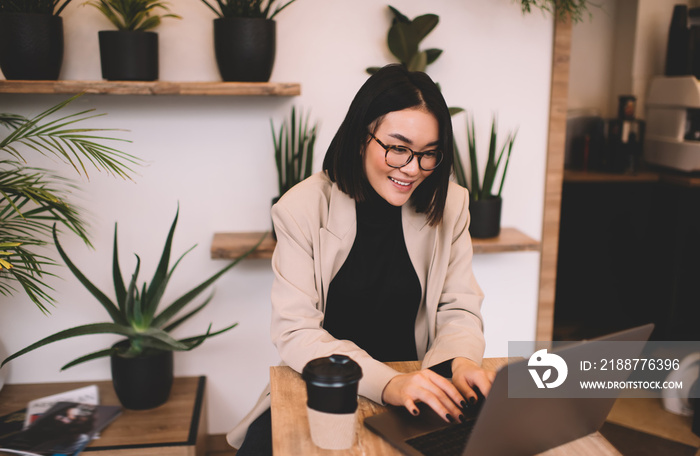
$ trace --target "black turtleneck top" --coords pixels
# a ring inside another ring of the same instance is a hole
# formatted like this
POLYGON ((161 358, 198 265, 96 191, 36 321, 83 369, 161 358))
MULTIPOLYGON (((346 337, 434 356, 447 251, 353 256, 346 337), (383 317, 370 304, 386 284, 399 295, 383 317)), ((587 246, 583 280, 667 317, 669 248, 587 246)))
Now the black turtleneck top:
POLYGON ((415 322, 422 295, 421 285, 408 254, 402 228, 401 207, 393 206, 372 190, 370 197, 365 201, 356 203, 357 234, 347 259, 330 283, 323 326, 333 337, 352 341, 376 359, 383 362, 393 361, 416 360, 415 322))

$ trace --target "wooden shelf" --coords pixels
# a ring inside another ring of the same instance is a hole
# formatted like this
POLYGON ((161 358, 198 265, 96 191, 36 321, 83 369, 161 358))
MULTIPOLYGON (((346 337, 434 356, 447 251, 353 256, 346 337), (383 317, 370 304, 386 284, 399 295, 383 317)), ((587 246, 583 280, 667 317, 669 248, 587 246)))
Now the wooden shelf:
MULTIPOLYGON (((479 254, 524 251, 539 251, 540 243, 514 228, 502 228, 500 235, 494 238, 486 239, 473 239, 474 253, 479 254)), ((211 259, 235 259, 241 256, 255 245, 265 233, 261 232, 244 232, 240 233, 215 233, 211 246, 211 259)), ((267 233, 266 237, 257 249, 248 256, 248 258, 271 258, 276 244, 270 233, 267 233)))
MULTIPOLYGON (((92 441, 86 449, 84 454, 93 454, 101 456, 185 456, 204 455, 206 442, 207 427, 206 394, 206 377, 175 377, 168 402, 158 407, 148 410, 132 410, 124 409, 119 417, 102 431, 99 439, 92 441)), ((28 384, 13 384, 5 385, 0 393, 0 416, 24 409, 31 400, 91 385, 97 385, 99 390, 100 403, 106 405, 115 405, 119 403, 111 381, 83 381, 79 382, 28 384)))
POLYGON ((301 94, 301 87, 299 83, 255 82, 177 82, 155 81, 85 81, 63 80, 52 81, 0 80, 0 93, 49 94, 74 94, 82 92, 93 94, 124 95, 186 95, 237 96, 295 96, 301 94))

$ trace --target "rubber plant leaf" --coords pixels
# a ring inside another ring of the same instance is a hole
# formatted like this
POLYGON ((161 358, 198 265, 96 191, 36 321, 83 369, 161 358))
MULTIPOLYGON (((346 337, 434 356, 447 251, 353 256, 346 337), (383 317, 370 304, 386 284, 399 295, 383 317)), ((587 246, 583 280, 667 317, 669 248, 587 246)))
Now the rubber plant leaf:
POLYGON ((389 29, 387 41, 389 49, 398 60, 405 65, 407 65, 414 54, 418 52, 418 43, 410 23, 397 22, 389 29))
POLYGON ((427 55, 425 51, 421 51, 413 55, 408 64, 406 68, 410 71, 425 71, 427 64, 427 55))
POLYGON ((394 21, 397 22, 410 23, 411 21, 408 17, 404 15, 395 8, 390 5, 389 4, 389 9, 390 9, 394 16, 394 21))
POLYGON ((417 17, 413 19, 411 23, 411 27, 416 38, 418 42, 422 41, 438 24, 439 20, 438 16, 434 14, 426 14, 417 17))
POLYGON ((427 64, 431 64, 436 61, 438 57, 442 54, 443 50, 434 48, 433 48, 425 50, 425 51, 427 58, 427 64))

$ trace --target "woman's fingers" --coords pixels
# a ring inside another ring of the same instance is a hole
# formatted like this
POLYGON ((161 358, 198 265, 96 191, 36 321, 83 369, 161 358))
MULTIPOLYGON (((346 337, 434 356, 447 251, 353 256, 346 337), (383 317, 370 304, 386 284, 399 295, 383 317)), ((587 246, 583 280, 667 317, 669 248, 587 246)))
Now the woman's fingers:
POLYGON ((462 416, 461 404, 463 399, 455 387, 450 381, 429 370, 423 370, 414 373, 398 375, 391 380, 385 389, 383 397, 385 402, 395 405, 403 405, 411 413, 415 415, 419 412, 415 402, 423 402, 429 406, 447 422, 453 422, 460 421, 462 416))
POLYGON ((479 399, 477 391, 481 393, 484 397, 488 396, 493 382, 495 378, 495 372, 490 370, 484 370, 479 365, 472 361, 465 358, 456 358, 453 362, 453 376, 452 381, 457 388, 468 401, 472 403, 479 399))

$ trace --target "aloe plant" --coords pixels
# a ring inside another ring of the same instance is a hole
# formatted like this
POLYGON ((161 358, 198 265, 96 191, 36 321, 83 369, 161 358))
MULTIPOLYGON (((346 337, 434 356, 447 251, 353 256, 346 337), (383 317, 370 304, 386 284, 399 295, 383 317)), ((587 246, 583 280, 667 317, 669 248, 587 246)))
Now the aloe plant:
MULTIPOLYGON (((420 42, 436 27, 440 18, 434 14, 426 14, 418 16, 412 20, 390 5, 389 7, 394 16, 391 27, 388 32, 387 41, 390 52, 410 71, 425 71, 427 66, 432 63, 442 54, 443 50, 434 48, 423 50, 419 49, 420 42)), ((372 74, 379 70, 379 67, 369 67, 366 72, 372 74)))
POLYGON ((488 155, 482 180, 480 176, 477 158, 476 137, 474 130, 474 117, 468 117, 467 124, 467 133, 470 167, 470 182, 468 182, 456 143, 454 143, 454 176, 457 183, 470 190, 470 198, 474 200, 483 200, 501 196, 510 158, 517 132, 510 132, 499 153, 497 147, 497 122, 495 116, 492 120, 488 155), (497 181, 499 181, 498 191, 494 193, 493 188, 497 181))
POLYGON ((219 10, 206 0, 201 1, 214 12, 219 18, 230 18, 235 17, 272 19, 284 9, 297 0, 290 0, 282 5, 278 5, 272 9, 277 0, 215 0, 219 10))
POLYGON ((179 15, 169 13, 169 9, 166 3, 159 0, 93 0, 86 3, 93 6, 103 13, 106 18, 119 30, 136 31, 145 31, 150 30, 158 26, 162 22, 162 18, 175 18, 180 19, 179 15), (156 14, 157 9, 167 14, 156 14))
POLYGON ((63 10, 72 0, 0 0, 0 13, 6 12, 9 13, 21 13, 44 14, 48 14, 58 16, 63 10))
POLYGON ((223 333, 235 327, 235 323, 211 333, 211 323, 206 332, 197 336, 177 340, 169 333, 204 308, 212 300, 213 292, 203 302, 183 315, 177 316, 185 307, 224 274, 231 269, 257 247, 264 237, 250 250, 174 301, 161 310, 159 308, 167 286, 176 268, 182 260, 195 246, 184 252, 170 269, 171 246, 179 214, 179 208, 169 231, 159 263, 150 283, 137 284, 140 268, 140 258, 136 254, 137 264, 127 287, 121 275, 118 255, 117 226, 115 225, 112 267, 112 272, 116 303, 94 285, 75 265, 69 258, 60 244, 55 229, 53 231, 54 242, 60 255, 68 267, 80 282, 106 310, 112 321, 83 325, 64 330, 42 339, 7 357, 0 367, 15 358, 48 344, 74 337, 97 334, 117 334, 126 337, 129 342, 127 347, 115 346, 79 357, 63 366, 62 370, 87 361, 116 354, 127 357, 134 357, 156 351, 189 351, 203 343, 206 339, 223 333))
POLYGON ((302 110, 297 124, 296 109, 293 105, 289 120, 284 120, 277 134, 272 120, 270 120, 278 175, 279 196, 283 195, 289 189, 311 175, 312 171, 314 148, 318 125, 309 125, 309 113, 305 118, 302 110))

